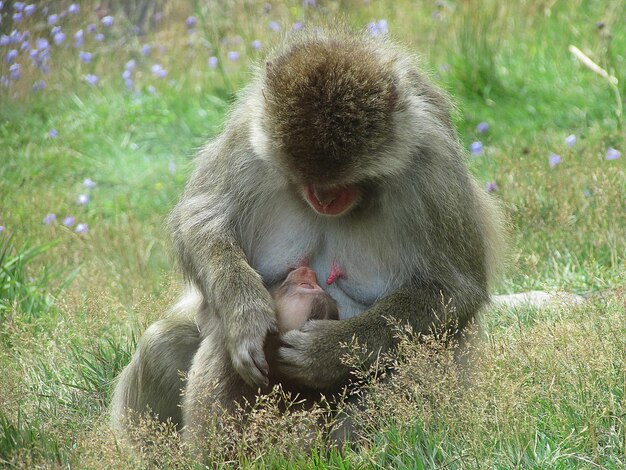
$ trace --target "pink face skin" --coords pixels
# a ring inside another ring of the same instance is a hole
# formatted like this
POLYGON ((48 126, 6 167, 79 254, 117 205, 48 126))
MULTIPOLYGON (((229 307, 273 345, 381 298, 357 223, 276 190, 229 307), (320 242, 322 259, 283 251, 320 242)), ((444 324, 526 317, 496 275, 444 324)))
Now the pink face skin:
POLYGON ((328 296, 318 284, 315 271, 307 267, 299 267, 289 273, 284 282, 272 292, 277 311, 277 322, 280 334, 295 329, 300 329, 311 317, 316 299, 327 303, 329 299, 323 299, 328 296))

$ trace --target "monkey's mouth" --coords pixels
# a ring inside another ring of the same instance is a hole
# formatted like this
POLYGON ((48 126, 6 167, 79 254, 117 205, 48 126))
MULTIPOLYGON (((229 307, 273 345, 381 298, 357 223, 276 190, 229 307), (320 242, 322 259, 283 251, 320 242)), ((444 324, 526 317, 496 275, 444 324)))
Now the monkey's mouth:
POLYGON ((339 215, 345 212, 355 204, 360 195, 359 189, 354 185, 320 187, 309 185, 304 188, 304 195, 306 200, 317 213, 324 215, 339 215))

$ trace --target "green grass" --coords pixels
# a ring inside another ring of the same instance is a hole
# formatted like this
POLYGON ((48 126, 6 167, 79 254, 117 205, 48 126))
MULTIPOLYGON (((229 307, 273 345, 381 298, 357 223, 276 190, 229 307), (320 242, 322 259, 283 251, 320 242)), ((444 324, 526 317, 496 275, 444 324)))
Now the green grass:
MULTIPOLYGON (((432 380, 445 386, 416 391, 410 385, 373 390, 381 405, 367 420, 366 446, 341 453, 319 449, 284 460, 277 453, 251 448, 240 459, 247 466, 290 466, 301 468, 434 468, 622 468, 626 463, 626 326, 624 278, 626 274, 626 156, 610 162, 604 158, 610 146, 626 154, 624 123, 616 96, 626 98, 626 10, 623 0, 555 2, 446 2, 441 8, 430 2, 335 0, 307 8, 299 1, 277 3, 266 13, 263 2, 237 0, 232 2, 171 2, 159 26, 144 36, 133 36, 120 11, 103 45, 88 37, 83 49, 96 53, 92 64, 80 64, 70 34, 95 18, 92 7, 81 2, 81 15, 63 20, 69 47, 53 49, 45 91, 31 92, 30 85, 41 77, 21 55, 22 77, 9 88, 0 86, 0 217, 0 361, 0 464, 19 467, 97 467, 150 466, 115 442, 105 421, 112 381, 131 357, 138 335, 165 310, 180 289, 181 280, 169 256, 164 219, 177 200, 192 166, 190 159, 208 137, 219 132, 230 102, 264 56, 249 45, 253 38, 262 40, 264 50, 281 40, 267 25, 276 19, 286 31, 295 20, 320 25, 339 19, 357 28, 385 17, 392 36, 421 54, 424 67, 453 97, 458 109, 455 119, 464 146, 481 139, 485 155, 467 157, 471 170, 482 184, 493 180, 511 227, 510 260, 496 291, 565 290, 590 296, 584 306, 487 310, 483 317, 484 335, 469 386, 435 371, 432 380), (567 46, 573 44, 619 80, 616 88, 572 57, 567 46), (133 57, 138 64, 133 76, 135 92, 127 91, 120 76, 126 62, 133 57), (89 225, 89 233, 79 235, 59 222, 68 214, 89 225), (200 20, 192 38, 185 32, 184 19, 193 12, 200 20), (163 63, 169 78, 160 81, 149 72, 152 63, 163 63), (81 79, 87 72, 100 74, 100 85, 92 88, 81 79), (90 204, 85 207, 75 204, 78 194, 90 192, 90 204), (551 152, 561 155, 563 162, 551 169, 547 160, 551 152), (220 58, 220 68, 211 71, 206 62, 213 53, 220 58), (491 124, 487 134, 477 134, 474 127, 483 120, 491 124), (57 214, 57 222, 45 226, 41 220, 49 212, 57 214), (229 49, 242 53, 238 63, 225 59, 229 49), (98 182, 89 192, 81 185, 86 177, 98 182), (571 133, 578 138, 570 150, 563 140, 571 133), (140 53, 143 43, 153 45, 149 58, 140 53), (58 138, 47 135, 55 127, 58 138)), ((165 444, 155 462, 191 466, 175 447, 165 444)), ((48 28, 29 19, 24 25, 44 37, 48 28)), ((6 4, 0 33, 10 33, 6 4)), ((425 365, 408 361, 406 377, 425 365)), ((7 75, 9 64, 1 62, 0 75, 7 75)))

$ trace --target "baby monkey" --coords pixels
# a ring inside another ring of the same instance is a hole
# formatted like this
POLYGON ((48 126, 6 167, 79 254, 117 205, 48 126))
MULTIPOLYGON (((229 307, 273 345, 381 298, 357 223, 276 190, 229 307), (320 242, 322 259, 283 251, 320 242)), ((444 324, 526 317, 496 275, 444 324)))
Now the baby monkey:
MULTIPOLYGON (((213 329, 209 331, 194 357, 183 400, 183 423, 202 423, 223 411, 233 412, 238 404, 253 403, 259 390, 247 384, 235 370, 223 342, 224 336, 220 329, 219 322, 212 322, 213 329), (213 383, 209 390, 196 385, 200 384, 213 383), (194 367, 194 364, 202 364, 202 367, 194 367)), ((298 394, 306 407, 319 397, 319 393, 299 387, 284 378, 276 375, 277 352, 280 346, 279 335, 293 329, 300 329, 308 320, 339 320, 339 313, 336 301, 319 286, 315 271, 307 267, 299 267, 289 273, 281 284, 270 290, 275 303, 279 334, 271 334, 266 338, 265 351, 269 366, 270 386, 260 390, 267 393, 273 385, 280 383, 284 390, 298 394)), ((193 441, 196 429, 186 429, 187 436, 193 441)), ((200 430, 208 428, 200 425, 200 430)))

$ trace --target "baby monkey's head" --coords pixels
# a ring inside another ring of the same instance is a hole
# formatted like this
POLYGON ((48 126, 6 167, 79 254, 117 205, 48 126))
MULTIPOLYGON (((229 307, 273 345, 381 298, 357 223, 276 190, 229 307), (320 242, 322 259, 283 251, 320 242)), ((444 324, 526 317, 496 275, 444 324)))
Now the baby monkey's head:
POLYGON ((318 285, 315 271, 307 267, 300 267, 290 272, 284 281, 276 288, 272 292, 276 307, 278 328, 281 333, 300 328, 309 320, 316 319, 339 320, 338 308, 334 299, 318 285))

